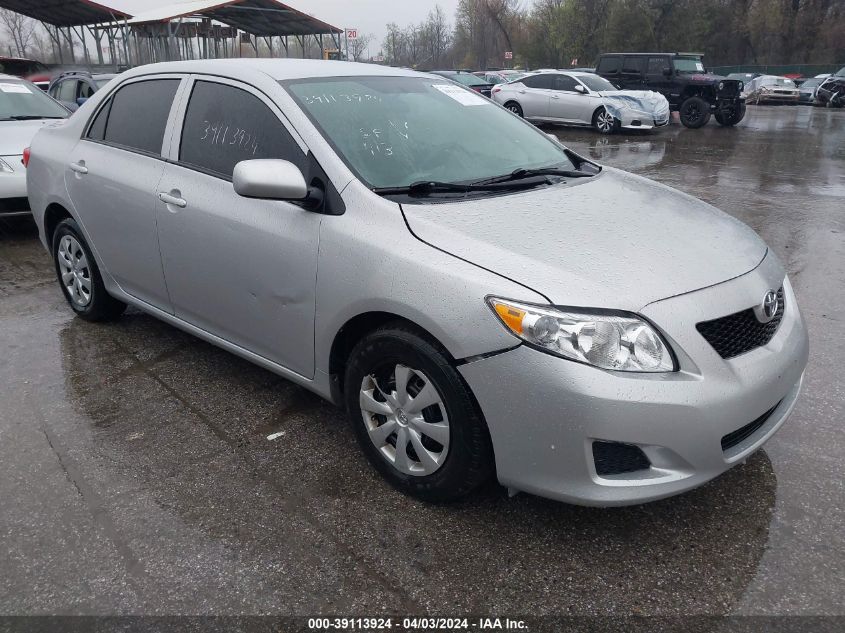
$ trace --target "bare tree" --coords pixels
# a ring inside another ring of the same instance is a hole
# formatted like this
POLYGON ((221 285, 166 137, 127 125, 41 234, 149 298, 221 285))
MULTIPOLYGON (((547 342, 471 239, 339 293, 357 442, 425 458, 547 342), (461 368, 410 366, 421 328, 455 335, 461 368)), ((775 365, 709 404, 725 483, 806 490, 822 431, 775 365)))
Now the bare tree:
POLYGON ((7 9, 0 9, 0 22, 7 34, 11 39, 19 57, 26 57, 29 46, 33 43, 33 39, 37 23, 32 19, 7 9))
POLYGON ((360 61, 367 50, 370 44, 374 39, 374 34, 367 34, 365 35, 360 35, 355 39, 349 40, 349 54, 352 60, 357 62, 360 61))

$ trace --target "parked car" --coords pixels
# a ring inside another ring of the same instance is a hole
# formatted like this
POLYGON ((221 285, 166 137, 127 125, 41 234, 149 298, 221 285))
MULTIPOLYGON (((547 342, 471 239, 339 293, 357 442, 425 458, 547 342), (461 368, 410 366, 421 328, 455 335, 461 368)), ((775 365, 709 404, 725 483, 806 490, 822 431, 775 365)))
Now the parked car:
POLYGON ((17 77, 26 79, 43 90, 47 89, 51 76, 51 72, 48 67, 41 62, 25 58, 5 57, 0 56, 0 74, 12 75, 17 77))
POLYGON ((32 141, 27 178, 40 238, 53 257, 61 291, 77 316, 92 321, 117 318, 128 304, 260 365, 346 408, 361 448, 374 467, 399 489, 429 500, 455 499, 476 489, 494 473, 506 487, 571 502, 604 506, 645 502, 694 488, 747 459, 782 426, 798 397, 809 348, 806 329, 782 262, 750 228, 703 202, 641 177, 591 162, 471 90, 420 73, 367 64, 311 60, 235 59, 163 63, 135 68, 90 98, 65 125, 44 128, 32 141))
POLYGON ((508 84, 495 86, 492 91, 493 99, 514 113, 534 122, 545 122, 581 126, 591 126, 601 133, 609 134, 622 129, 651 129, 669 124, 670 111, 668 101, 661 94, 651 91, 619 91, 607 80, 590 72, 535 72, 508 84))
POLYGON ((509 70, 504 70, 502 71, 488 71, 479 76, 488 84, 493 85, 502 84, 517 80, 525 76, 527 73, 523 71, 509 70))
POLYGON ((814 103, 816 90, 823 80, 818 78, 808 78, 803 81, 799 87, 799 103, 811 105, 814 103))
POLYGON ((23 163, 24 151, 29 145, 36 132, 46 124, 56 119, 62 119, 68 117, 68 112, 33 84, 16 76, 0 74, 0 217, 21 216, 30 215, 30 207, 27 199, 26 176, 23 163))
POLYGON ((783 77, 768 75, 764 75, 754 79, 747 88, 747 101, 756 105, 771 103, 785 103, 794 104, 799 102, 800 96, 798 88, 791 79, 783 77))
POLYGON ((474 91, 479 93, 489 98, 491 95, 492 84, 485 79, 478 77, 471 72, 460 70, 437 70, 435 71, 429 71, 433 74, 447 78, 452 81, 467 87, 474 91))
POLYGON ((70 110, 74 111, 97 91, 117 75, 113 74, 94 74, 84 71, 70 71, 61 74, 50 82, 48 93, 70 110))
POLYGON ((701 54, 689 53, 610 53, 601 55, 595 72, 623 89, 642 90, 648 89, 658 91, 666 97, 672 111, 678 111, 681 123, 688 128, 700 128, 708 123, 712 114, 720 125, 731 126, 740 122, 745 114, 745 102, 742 96, 743 82, 707 73, 701 54))
POLYGON ((841 107, 845 106, 845 72, 841 71, 836 75, 829 77, 822 82, 818 87, 815 94, 814 105, 830 107, 841 107))

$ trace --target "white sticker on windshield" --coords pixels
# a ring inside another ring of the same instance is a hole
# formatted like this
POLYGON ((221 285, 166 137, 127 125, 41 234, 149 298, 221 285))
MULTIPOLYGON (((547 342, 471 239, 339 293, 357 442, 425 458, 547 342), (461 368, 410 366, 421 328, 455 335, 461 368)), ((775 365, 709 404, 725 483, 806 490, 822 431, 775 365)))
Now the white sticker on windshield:
POLYGON ((23 84, 13 83, 0 83, 0 91, 7 93, 15 93, 32 94, 31 90, 27 86, 23 84))
POLYGON ((481 96, 456 85, 444 84, 432 84, 433 87, 465 106, 472 106, 485 105, 491 102, 481 96))

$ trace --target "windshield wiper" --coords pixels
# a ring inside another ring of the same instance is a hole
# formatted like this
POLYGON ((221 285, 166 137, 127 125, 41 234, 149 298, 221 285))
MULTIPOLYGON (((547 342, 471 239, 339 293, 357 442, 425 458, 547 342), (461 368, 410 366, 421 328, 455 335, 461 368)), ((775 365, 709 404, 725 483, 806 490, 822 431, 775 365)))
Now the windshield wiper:
POLYGON ((474 182, 472 184, 476 186, 511 182, 541 176, 557 176, 574 178, 591 177, 595 174, 574 170, 566 170, 554 168, 547 168, 529 169, 519 168, 508 174, 474 182))
POLYGON ((436 193, 468 193, 474 191, 486 191, 507 190, 529 188, 543 184, 548 184, 548 179, 540 178, 544 174, 536 174, 534 179, 516 183, 504 182, 497 182, 456 183, 433 181, 419 181, 403 187, 390 187, 374 188, 373 192, 380 195, 399 195, 424 196, 436 193))
POLYGON ((29 120, 52 119, 61 119, 66 117, 56 116, 27 115, 12 115, 1 120, 7 120, 20 121, 29 120))

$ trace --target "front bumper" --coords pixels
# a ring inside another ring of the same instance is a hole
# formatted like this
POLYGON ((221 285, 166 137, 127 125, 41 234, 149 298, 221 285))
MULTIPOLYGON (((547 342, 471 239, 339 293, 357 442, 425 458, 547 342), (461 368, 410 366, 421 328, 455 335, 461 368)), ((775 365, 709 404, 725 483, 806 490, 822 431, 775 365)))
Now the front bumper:
POLYGON ((22 157, 18 156, 0 156, 14 171, 10 173, 0 170, 0 217, 6 217, 14 215, 28 215, 30 211, 27 194, 26 171, 21 161, 22 157))
POLYGON ((511 488, 575 504, 605 506, 626 505, 659 499, 695 488, 739 463, 765 443, 785 421, 796 402, 808 356, 808 335, 791 287, 772 255, 759 268, 744 276, 707 289, 652 304, 640 311, 662 330, 678 355, 681 371, 670 374, 639 374, 605 371, 545 354, 524 346, 461 366, 460 370, 478 400, 491 432, 499 482, 511 488), (768 344, 729 360, 722 359, 695 329, 695 323, 755 306, 768 289, 784 283, 786 311, 778 331, 768 344), (622 475, 598 476, 593 453, 594 440, 638 446, 652 466, 622 475), (771 411, 764 423, 736 445, 723 451, 721 439, 771 411))

